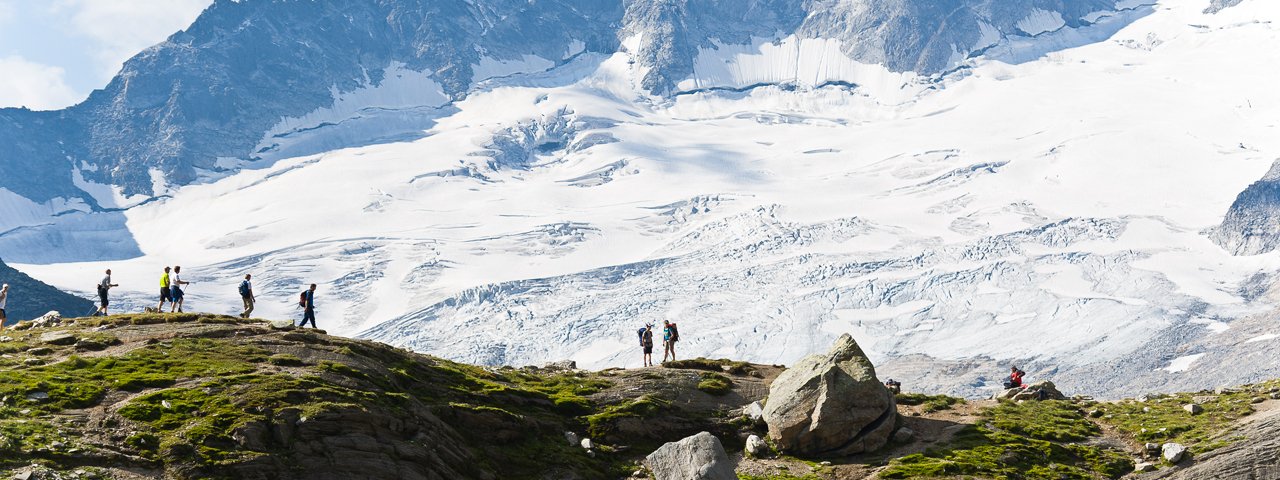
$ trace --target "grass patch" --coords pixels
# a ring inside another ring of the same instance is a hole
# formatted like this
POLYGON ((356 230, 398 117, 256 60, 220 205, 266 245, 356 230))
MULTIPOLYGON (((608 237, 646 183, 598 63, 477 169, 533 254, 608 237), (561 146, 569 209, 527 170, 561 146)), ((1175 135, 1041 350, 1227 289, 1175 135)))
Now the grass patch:
MULTIPOLYGON (((1237 420, 1254 412, 1249 400, 1258 394, 1244 391, 1219 395, 1183 393, 1163 396, 1144 402, 1130 400, 1098 406, 1103 413, 1101 420, 1114 426, 1120 431, 1141 443, 1157 443, 1176 442, 1185 445, 1194 453, 1203 453, 1230 443, 1219 438, 1232 427, 1237 420), (1188 403, 1199 403, 1204 411, 1194 416, 1182 408, 1188 403), (1199 397, 1200 402, 1195 402, 1195 397, 1199 397)), ((1280 386, 1280 382, 1273 381, 1263 385, 1268 389, 1280 386)))
POLYGON ((893 479, 914 478, 971 476, 1002 478, 1069 479, 1118 478, 1132 471, 1133 462, 1124 452, 1103 448, 1072 443, 1099 434, 1099 428, 1087 420, 1075 405, 1064 401, 1004 403, 983 412, 985 426, 969 426, 958 432, 949 444, 897 459, 880 473, 880 477, 893 479))
POLYGON ((268 363, 279 366, 302 366, 306 364, 299 358, 291 354, 277 353, 267 358, 268 363))
POLYGON ((712 395, 721 396, 728 394, 733 389, 733 383, 726 377, 716 373, 707 372, 701 374, 701 378, 696 388, 699 390, 712 395))
POLYGON ((716 372, 726 372, 735 375, 747 375, 755 371, 753 367, 748 362, 735 361, 727 359, 710 359, 700 357, 693 359, 679 360, 675 360, 662 363, 663 368, 704 370, 716 372))
POLYGON ((938 411, 947 410, 956 405, 966 403, 963 398, 953 397, 946 395, 931 395, 916 393, 899 393, 895 395, 896 402, 901 405, 916 406, 921 406, 922 411, 926 413, 933 413, 938 411))
POLYGON ((588 435, 592 438, 603 438, 615 431, 616 422, 620 419, 627 418, 648 418, 656 416, 670 406, 670 402, 663 400, 652 395, 644 395, 626 403, 609 406, 599 412, 586 417, 588 425, 588 435))
POLYGON ((139 391, 145 388, 166 387, 180 379, 248 373, 256 369, 254 364, 266 358, 266 351, 254 347, 228 344, 206 339, 178 339, 168 343, 161 343, 138 349, 121 356, 87 359, 75 356, 54 364, 0 372, 0 397, 8 396, 11 400, 0 409, 0 418, 11 417, 16 410, 29 409, 39 414, 55 413, 68 409, 89 407, 97 404, 109 389, 139 391))
POLYGON ((1002 402, 996 406, 986 410, 982 414, 983 418, 998 429, 1035 439, 1059 442, 1071 442, 1080 441, 1100 434, 1102 429, 1087 419, 1086 414, 1071 402, 1067 401, 1047 400, 1049 401, 1002 402))

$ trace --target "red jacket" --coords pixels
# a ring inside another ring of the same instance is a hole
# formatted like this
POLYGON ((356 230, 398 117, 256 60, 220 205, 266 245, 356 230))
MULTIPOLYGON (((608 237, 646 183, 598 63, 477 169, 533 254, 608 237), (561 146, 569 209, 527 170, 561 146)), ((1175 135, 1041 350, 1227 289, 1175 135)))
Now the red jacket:
POLYGON ((1020 371, 1016 371, 1009 376, 1010 380, 1012 384, 1016 387, 1021 387, 1023 383, 1022 382, 1023 377, 1025 372, 1020 371))

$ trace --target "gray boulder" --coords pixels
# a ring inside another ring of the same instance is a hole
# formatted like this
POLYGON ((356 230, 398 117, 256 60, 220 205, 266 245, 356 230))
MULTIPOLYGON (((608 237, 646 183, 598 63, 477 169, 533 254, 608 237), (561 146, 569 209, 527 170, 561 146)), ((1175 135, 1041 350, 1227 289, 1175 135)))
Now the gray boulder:
POLYGON ((1183 405, 1183 409, 1192 415, 1196 415, 1203 412, 1203 407, 1194 403, 1183 405))
POLYGON ((765 441, 760 437, 753 434, 746 439, 744 449, 747 454, 753 457, 759 458, 768 453, 768 447, 765 441))
POLYGON ((646 457, 643 463, 653 473, 656 480, 736 480, 734 469, 719 439, 707 432, 702 432, 676 442, 668 442, 646 457))
POLYGON ((764 415, 771 440, 780 451, 801 455, 845 455, 873 451, 885 445, 894 429, 897 415, 894 396, 877 378, 872 364, 849 334, 840 337, 828 353, 808 356, 783 373, 772 383, 764 415))
POLYGON ((1187 451, 1186 447, 1177 443, 1164 443, 1161 448, 1161 454, 1165 461, 1171 464, 1175 464, 1182 460, 1187 451))

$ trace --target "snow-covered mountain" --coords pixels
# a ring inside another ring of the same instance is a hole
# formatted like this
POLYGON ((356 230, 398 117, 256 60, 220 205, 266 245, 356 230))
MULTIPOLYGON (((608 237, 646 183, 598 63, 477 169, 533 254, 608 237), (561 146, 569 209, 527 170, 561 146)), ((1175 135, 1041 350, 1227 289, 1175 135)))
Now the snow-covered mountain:
POLYGON ((321 326, 456 359, 491 364, 527 364, 569 357, 586 366, 639 366, 633 333, 642 323, 673 319, 682 325, 681 353, 787 364, 851 331, 890 377, 972 396, 995 384, 1008 361, 1072 388, 1107 394, 1132 388, 1187 389, 1280 374, 1274 361, 1231 370, 1222 366, 1273 348, 1268 289, 1280 255, 1237 257, 1214 242, 1241 234, 1223 214, 1250 207, 1231 203, 1279 157, 1280 92, 1270 86, 1280 62, 1273 2, 1144 1, 812 0, 562 2, 393 0, 346 2, 218 1, 189 28, 127 63, 121 75, 83 104, 61 112, 0 111, 0 255, 26 272, 63 288, 85 291, 103 265, 112 266, 133 306, 148 303, 161 266, 182 264, 196 308, 233 311, 236 278, 253 272, 266 316, 294 315, 292 301, 303 284, 317 282, 321 326))

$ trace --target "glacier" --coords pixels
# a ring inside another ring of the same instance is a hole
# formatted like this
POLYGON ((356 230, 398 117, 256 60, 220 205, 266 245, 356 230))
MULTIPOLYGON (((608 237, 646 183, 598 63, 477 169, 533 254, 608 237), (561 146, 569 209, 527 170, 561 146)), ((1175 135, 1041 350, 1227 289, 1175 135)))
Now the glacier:
MULTIPOLYGON (((755 2, 722 19, 727 2, 638 2, 561 14, 560 22, 615 18, 620 28, 566 29, 517 49, 521 18, 479 8, 474 18, 496 35, 458 52, 443 71, 387 48, 367 65, 346 65, 300 74, 310 90, 243 113, 262 117, 201 133, 221 142, 214 150, 112 165, 69 154, 81 180, 40 190, 2 185, 0 258, 41 280, 85 295, 99 270, 112 267, 127 309, 151 304, 153 279, 164 264, 182 264, 193 308, 236 313, 235 279, 252 272, 263 317, 295 317, 297 290, 314 281, 321 327, 471 363, 521 365, 570 358, 587 367, 640 366, 633 331, 644 323, 670 319, 681 324, 680 354, 787 364, 851 332, 886 375, 915 387, 977 397, 992 391, 1010 362, 1070 390, 1116 397, 1134 390, 1192 390, 1280 375, 1273 361, 1238 362, 1276 354, 1273 274, 1280 266, 1280 253, 1238 256, 1214 243, 1237 196, 1266 173, 1280 153, 1275 123, 1280 93, 1270 86, 1280 55, 1275 49, 1280 7, 1252 0, 1207 12, 1204 0, 1151 2, 965 2, 964 18, 930 43, 915 30, 868 31, 854 28, 879 18, 945 19, 923 2, 816 2, 808 11, 789 1, 755 2), (854 39, 892 39, 876 48, 854 39)), ((253 6, 218 3, 206 18, 260 19, 253 6)), ((324 6, 378 25, 378 8, 324 6)), ((168 47, 162 44, 125 69, 153 68, 168 47)), ((198 23, 170 43, 211 31, 231 36, 221 25, 198 23)), ((294 6, 262 1, 263 11, 299 16, 294 6)), ((382 2, 408 22, 414 2, 382 2)))

